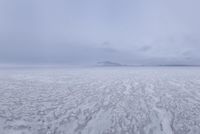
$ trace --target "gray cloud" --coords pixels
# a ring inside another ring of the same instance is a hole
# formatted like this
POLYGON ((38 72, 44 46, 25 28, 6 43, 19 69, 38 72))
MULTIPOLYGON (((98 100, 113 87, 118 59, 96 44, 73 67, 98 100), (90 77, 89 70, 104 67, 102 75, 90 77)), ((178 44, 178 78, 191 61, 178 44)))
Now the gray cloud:
POLYGON ((33 63, 64 63, 68 64, 75 63, 80 64, 89 63, 93 63, 106 60, 112 60, 117 62, 121 62, 125 64, 172 64, 176 63, 185 64, 200 64, 200 56, 199 52, 200 48, 200 17, 199 12, 200 0, 151 0, 128 0, 124 1, 120 0, 55 0, 4 0, 0 0, 0 62, 33 63))
POLYGON ((145 52, 151 49, 151 46, 142 46, 139 50, 139 51, 144 52, 145 52))

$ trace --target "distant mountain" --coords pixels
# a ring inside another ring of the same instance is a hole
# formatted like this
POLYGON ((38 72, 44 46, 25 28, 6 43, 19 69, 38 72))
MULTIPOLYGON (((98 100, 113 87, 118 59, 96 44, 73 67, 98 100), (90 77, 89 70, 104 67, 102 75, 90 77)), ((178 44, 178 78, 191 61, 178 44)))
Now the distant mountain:
POLYGON ((97 66, 112 66, 110 67, 118 66, 122 66, 137 67, 151 66, 166 67, 164 66, 169 67, 185 67, 189 66, 187 67, 192 66, 200 66, 200 65, 195 65, 181 64, 129 64, 127 65, 115 62, 109 61, 105 61, 101 62, 97 62, 97 66))
POLYGON ((119 63, 108 61, 104 61, 102 62, 101 62, 96 63, 100 66, 127 66, 119 63))
POLYGON ((200 66, 200 65, 196 64, 198 65, 193 64, 195 65, 191 64, 192 65, 188 64, 166 64, 162 65, 155 65, 158 66, 167 66, 178 67, 182 67, 187 66, 185 67, 190 66, 200 66))

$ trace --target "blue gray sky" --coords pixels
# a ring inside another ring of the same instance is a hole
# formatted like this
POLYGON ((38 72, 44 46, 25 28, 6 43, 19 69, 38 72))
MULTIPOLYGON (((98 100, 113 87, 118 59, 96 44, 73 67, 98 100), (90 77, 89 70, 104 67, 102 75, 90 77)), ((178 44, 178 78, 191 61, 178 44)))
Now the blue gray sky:
POLYGON ((125 64, 187 64, 200 64, 200 7, 200 0, 0 0, 0 63, 44 63, 84 64, 95 63, 101 61, 110 61, 119 62, 125 64))

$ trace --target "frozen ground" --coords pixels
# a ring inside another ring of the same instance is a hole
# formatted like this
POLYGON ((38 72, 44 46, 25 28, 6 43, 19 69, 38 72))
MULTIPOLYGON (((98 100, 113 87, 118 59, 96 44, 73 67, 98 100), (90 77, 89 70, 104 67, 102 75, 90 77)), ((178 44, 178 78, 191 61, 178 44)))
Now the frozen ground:
POLYGON ((145 67, 141 68, 119 68, 96 68, 74 69, 1 69, 0 74, 0 134, 200 134, 200 68, 195 68, 191 67, 185 68, 177 68, 179 67, 169 68, 160 67, 149 68, 145 67))

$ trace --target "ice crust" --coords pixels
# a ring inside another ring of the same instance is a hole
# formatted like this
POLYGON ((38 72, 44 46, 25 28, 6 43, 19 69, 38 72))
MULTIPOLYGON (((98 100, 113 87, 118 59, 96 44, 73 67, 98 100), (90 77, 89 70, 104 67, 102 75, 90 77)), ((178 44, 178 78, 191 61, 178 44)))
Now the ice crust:
POLYGON ((184 67, 141 67, 136 68, 132 67, 110 67, 106 68, 58 69, 8 69, 0 70, 0 134, 200 134, 200 68, 184 67))

